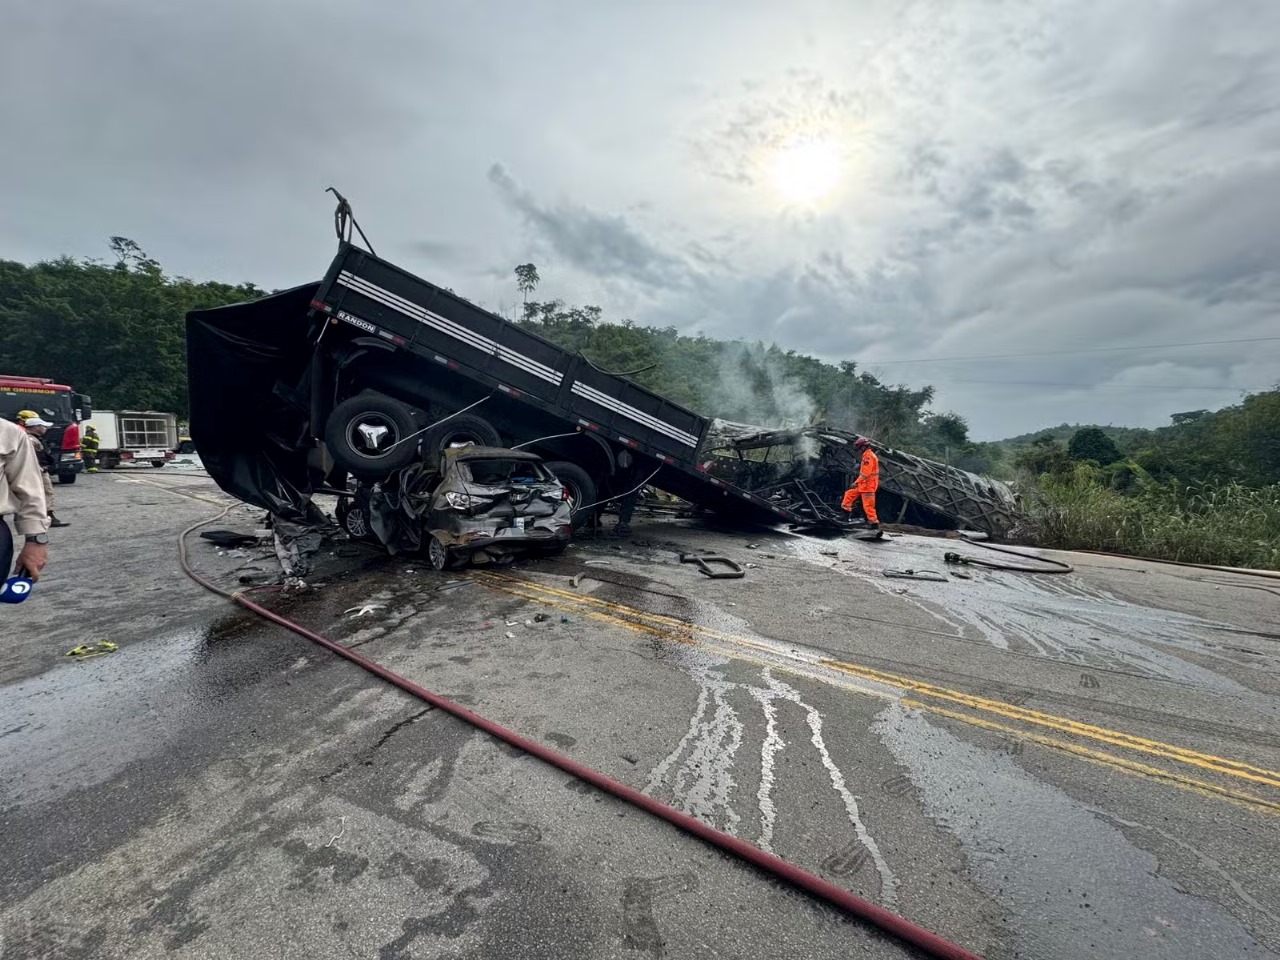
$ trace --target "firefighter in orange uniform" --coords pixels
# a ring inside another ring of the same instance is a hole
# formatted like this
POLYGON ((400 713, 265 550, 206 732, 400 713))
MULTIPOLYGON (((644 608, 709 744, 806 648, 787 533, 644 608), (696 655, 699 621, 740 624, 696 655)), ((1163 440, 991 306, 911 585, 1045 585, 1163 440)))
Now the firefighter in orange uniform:
POLYGON ((879 531, 879 524, 875 501, 879 483, 879 460, 868 439, 864 437, 858 437, 854 442, 854 447, 861 452, 861 464, 859 476, 852 487, 845 493, 842 502, 842 510, 851 513, 856 499, 860 496, 863 510, 869 527, 879 531))

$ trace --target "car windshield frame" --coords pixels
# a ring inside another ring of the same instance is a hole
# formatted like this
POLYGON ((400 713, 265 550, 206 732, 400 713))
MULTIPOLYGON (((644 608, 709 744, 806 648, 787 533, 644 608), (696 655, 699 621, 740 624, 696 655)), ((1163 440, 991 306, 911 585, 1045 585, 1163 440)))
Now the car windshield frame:
POLYGON ((483 486, 504 486, 551 482, 553 478, 542 463, 535 460, 498 457, 461 460, 455 465, 463 480, 483 486), (506 470, 500 474, 496 470, 485 470, 486 465, 499 464, 507 464, 506 470), (518 470, 528 471, 535 476, 512 479, 512 474, 518 470), (477 476, 477 466, 481 470, 477 476))

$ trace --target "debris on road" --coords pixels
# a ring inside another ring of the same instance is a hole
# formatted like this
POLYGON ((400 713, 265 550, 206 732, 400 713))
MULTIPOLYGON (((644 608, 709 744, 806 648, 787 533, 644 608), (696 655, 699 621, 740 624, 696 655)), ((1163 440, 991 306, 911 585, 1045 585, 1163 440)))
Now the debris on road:
POLYGON ((918 571, 911 569, 890 569, 883 570, 883 576, 890 578, 898 578, 940 582, 949 582, 948 577, 940 573, 924 570, 918 571))
POLYGON ((574 588, 578 588, 585 575, 580 573, 576 575, 571 578, 571 584, 574 588))
POLYGON ((702 555, 680 554, 680 563, 696 564, 703 575, 713 579, 739 579, 745 577, 745 570, 735 561, 727 557, 716 555, 702 555), (713 564, 720 565, 723 569, 714 569, 713 564))
POLYGON ((370 603, 350 608, 344 611, 344 614, 354 614, 354 618, 361 618, 365 616, 385 609, 387 604, 377 603, 370 603))
POLYGON ((77 660, 85 660, 115 652, 118 648, 117 644, 109 641, 100 641, 93 645, 79 645, 66 652, 66 656, 77 660))
POLYGON ((585 561, 585 565, 591 566, 604 565, 611 565, 612 561, 604 559, 594 559, 585 561))
POLYGON ((256 536, 225 530, 209 530, 201 533, 200 537, 221 548, 228 549, 256 545, 260 539, 256 536))

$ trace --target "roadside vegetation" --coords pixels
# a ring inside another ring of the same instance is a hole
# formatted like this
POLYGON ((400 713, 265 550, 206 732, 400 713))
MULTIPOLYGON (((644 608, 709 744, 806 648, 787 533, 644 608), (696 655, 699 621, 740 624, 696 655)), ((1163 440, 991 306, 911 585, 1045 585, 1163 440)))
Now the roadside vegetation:
POLYGON ((1240 404, 1215 412, 1197 411, 1176 415, 1171 426, 1152 431, 1126 431, 1111 435, 1099 427, 1078 427, 1065 443, 1051 432, 1034 438, 1013 455, 1028 513, 1031 538, 1040 545, 1068 549, 1090 549, 1185 562, 1280 569, 1280 390, 1247 396, 1240 404))

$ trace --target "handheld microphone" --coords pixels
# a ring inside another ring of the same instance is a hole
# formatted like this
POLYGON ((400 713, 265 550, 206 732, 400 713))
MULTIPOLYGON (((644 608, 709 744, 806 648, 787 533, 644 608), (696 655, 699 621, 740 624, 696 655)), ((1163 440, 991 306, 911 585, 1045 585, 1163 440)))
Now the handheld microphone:
POLYGON ((4 581, 0 586, 0 603, 7 603, 14 604, 23 602, 30 594, 33 588, 33 582, 30 578, 16 574, 4 581))

